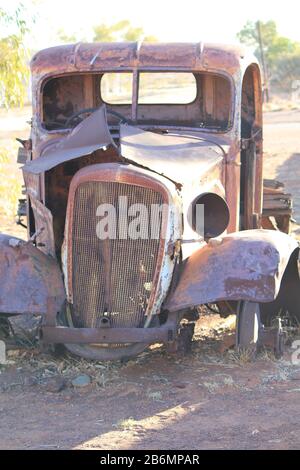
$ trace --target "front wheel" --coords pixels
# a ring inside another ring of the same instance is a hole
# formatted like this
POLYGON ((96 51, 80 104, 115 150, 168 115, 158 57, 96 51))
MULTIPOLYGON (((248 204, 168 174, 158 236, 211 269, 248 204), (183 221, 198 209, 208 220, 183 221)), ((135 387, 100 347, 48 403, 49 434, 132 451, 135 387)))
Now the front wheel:
MULTIPOLYGON (((68 344, 64 344, 66 349, 73 354, 89 360, 102 361, 107 361, 126 360, 144 351, 148 347, 148 343, 140 343, 118 344, 68 344)), ((59 319, 61 326, 74 327, 70 305, 68 305, 60 312, 59 319)))

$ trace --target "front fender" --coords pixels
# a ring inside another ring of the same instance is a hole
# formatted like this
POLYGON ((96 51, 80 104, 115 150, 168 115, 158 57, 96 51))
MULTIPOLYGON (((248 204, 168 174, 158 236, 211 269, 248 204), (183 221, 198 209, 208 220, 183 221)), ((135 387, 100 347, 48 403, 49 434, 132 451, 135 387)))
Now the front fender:
MULTIPOLYGON (((282 279, 292 254, 299 251, 298 243, 292 238, 284 233, 268 230, 249 230, 227 235, 220 239, 213 239, 205 246, 193 254, 186 262, 176 288, 170 295, 164 306, 168 311, 172 312, 194 307, 206 303, 211 303, 222 300, 247 300, 265 303, 274 301, 279 292, 282 279)), ((297 264, 297 255, 294 260, 297 264)))
POLYGON ((14 315, 19 314, 46 314, 48 299, 55 298, 55 308, 59 311, 65 299, 65 291, 61 272, 59 267, 57 261, 43 253, 30 242, 25 242, 9 235, 0 234, 0 314, 14 315))

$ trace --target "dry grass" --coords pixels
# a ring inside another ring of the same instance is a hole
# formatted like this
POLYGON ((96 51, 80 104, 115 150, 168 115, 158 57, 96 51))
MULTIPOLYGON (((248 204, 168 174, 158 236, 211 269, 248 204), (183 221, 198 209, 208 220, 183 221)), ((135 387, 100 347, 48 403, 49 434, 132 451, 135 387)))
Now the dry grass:
POLYGON ((138 422, 134 418, 130 417, 123 420, 120 420, 114 427, 124 431, 132 430, 137 426, 138 422))
POLYGON ((239 365, 244 365, 253 361, 255 356, 254 355, 253 350, 249 349, 244 349, 243 347, 243 349, 228 351, 228 355, 229 355, 231 361, 239 365))
POLYGON ((148 391, 147 393, 147 397, 152 400, 155 401, 161 402, 163 397, 162 394, 162 392, 158 391, 148 391))
POLYGON ((0 111, 0 227, 1 231, 22 237, 26 237, 25 231, 17 227, 15 223, 15 219, 19 197, 22 197, 22 174, 17 163, 17 153, 19 145, 16 140, 16 137, 23 138, 28 138, 30 131, 29 125, 25 122, 30 118, 31 112, 31 108, 29 106, 19 109, 12 109, 8 110, 1 108, 0 111))
POLYGON ((17 175, 15 171, 12 171, 11 166, 11 155, 16 155, 16 145, 11 144, 6 146, 0 146, 0 213, 0 217, 13 218, 16 214, 18 200, 21 196, 21 183, 19 175, 17 175))
POLYGON ((18 369, 28 373, 34 376, 39 384, 46 378, 60 375, 68 381, 79 375, 88 374, 96 389, 102 389, 119 380, 119 369, 123 366, 119 363, 96 363, 72 356, 66 352, 62 355, 52 355, 43 353, 37 348, 33 349, 23 348, 8 351, 7 354, 9 361, 5 364, 0 366, 0 371, 5 370, 12 365, 16 365, 18 369))
POLYGON ((277 96, 273 96, 275 97, 272 97, 269 103, 264 103, 264 104, 263 108, 264 112, 271 112, 286 111, 290 111, 299 110, 300 108, 300 102, 296 103, 292 101, 291 97, 285 97, 285 98, 277 96))

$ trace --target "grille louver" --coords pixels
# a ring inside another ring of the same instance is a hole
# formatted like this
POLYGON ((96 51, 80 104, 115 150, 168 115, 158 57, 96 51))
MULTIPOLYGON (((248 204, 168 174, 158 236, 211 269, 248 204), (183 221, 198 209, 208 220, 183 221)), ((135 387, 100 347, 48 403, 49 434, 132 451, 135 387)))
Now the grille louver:
MULTIPOLYGON (((117 220, 120 220, 118 202, 120 196, 127 196, 128 206, 138 203, 145 205, 150 212, 151 204, 163 204, 163 198, 162 194, 150 188, 114 182, 98 181, 90 181, 79 184, 76 190, 73 209, 72 244, 72 279, 73 301, 73 322, 75 327, 99 327, 100 318, 107 314, 111 327, 142 327, 145 319, 145 313, 151 293, 151 287, 158 259, 160 239, 112 239, 100 240, 96 234, 96 226, 100 219, 96 215, 97 207, 102 204, 111 204, 117 209, 117 220)), ((161 229, 161 216, 159 222, 159 234, 161 229)))

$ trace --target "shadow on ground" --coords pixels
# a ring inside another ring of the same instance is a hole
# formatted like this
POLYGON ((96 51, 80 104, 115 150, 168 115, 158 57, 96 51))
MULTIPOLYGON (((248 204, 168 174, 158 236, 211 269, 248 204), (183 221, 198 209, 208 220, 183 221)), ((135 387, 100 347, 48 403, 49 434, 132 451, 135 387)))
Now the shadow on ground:
POLYGON ((42 355, 36 351, 19 351, 10 355, 11 364, 4 367, 0 376, 0 408, 1 430, 0 447, 6 449, 127 449, 278 449, 297 449, 300 444, 300 433, 299 429, 300 411, 298 406, 299 394, 300 366, 292 366, 289 351, 283 360, 275 361, 272 356, 263 355, 254 362, 247 362, 231 353, 222 353, 217 349, 225 337, 217 333, 217 340, 213 335, 219 327, 209 319, 209 326, 199 323, 199 334, 193 344, 192 353, 185 357, 170 356, 160 347, 154 348, 125 363, 98 363, 75 359, 68 356, 57 357, 42 355), (84 372, 92 378, 90 386, 78 390, 68 385, 64 389, 54 392, 44 387, 45 379, 59 374, 68 379, 84 372))

